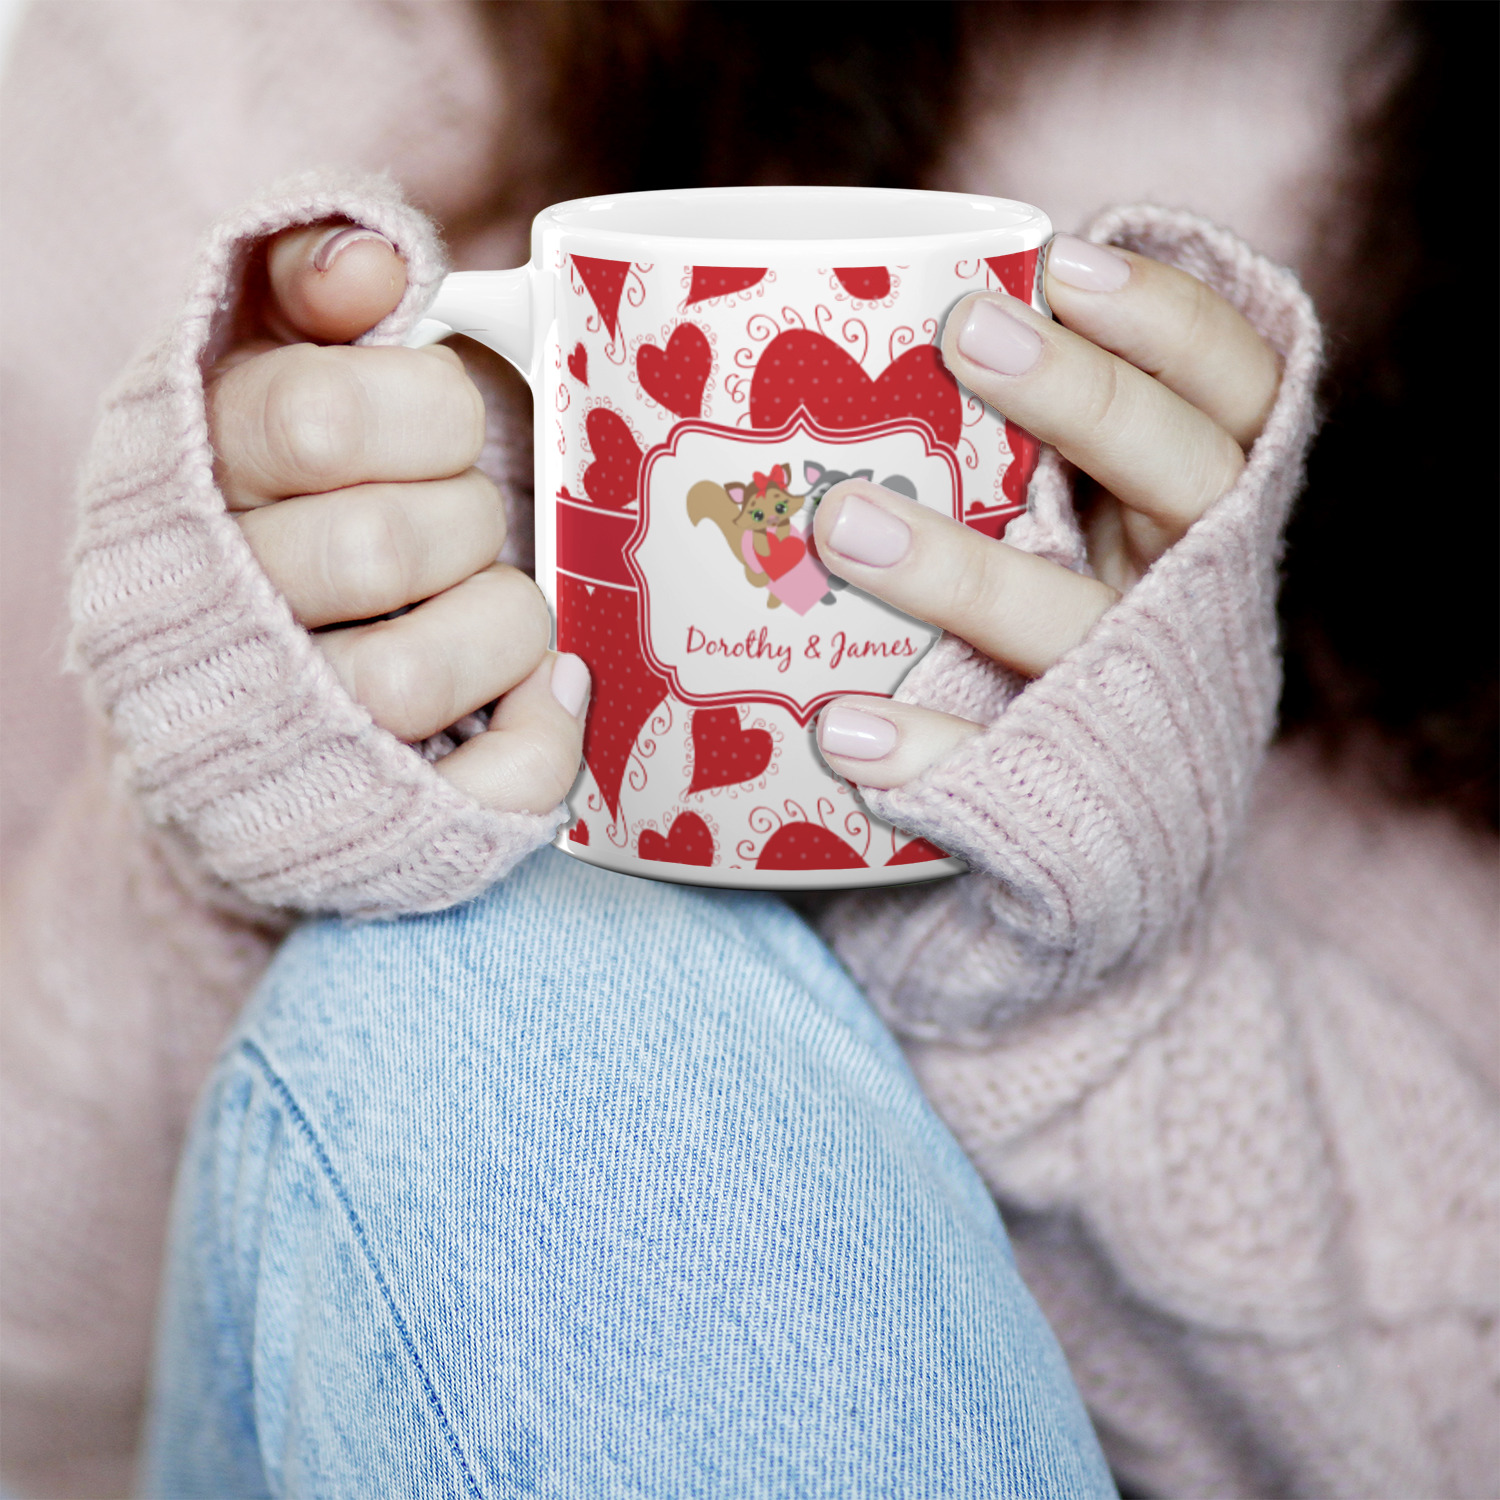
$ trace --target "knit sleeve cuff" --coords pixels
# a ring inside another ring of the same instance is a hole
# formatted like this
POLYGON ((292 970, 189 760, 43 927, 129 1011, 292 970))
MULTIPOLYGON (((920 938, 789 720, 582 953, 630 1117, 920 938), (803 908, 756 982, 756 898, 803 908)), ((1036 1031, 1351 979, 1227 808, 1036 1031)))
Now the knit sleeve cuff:
MULTIPOLYGON (((1093 225, 1092 239, 1121 245, 1188 270, 1235 304, 1282 358, 1283 374, 1277 401, 1238 481, 1097 625, 1085 641, 1025 687, 965 644, 947 637, 909 675, 898 697, 990 725, 905 787, 867 797, 876 814, 963 857, 985 884, 986 927, 1010 933, 1015 983, 1032 998, 1075 990, 1149 953, 1182 922, 1222 866, 1242 826, 1252 782, 1273 731, 1279 686, 1275 617, 1279 539, 1313 427, 1321 339, 1311 304, 1292 275, 1255 255, 1233 236, 1193 216, 1148 207, 1112 210, 1093 225)), ((1066 477, 1054 454, 1033 490, 1032 513, 1006 539, 1078 567, 1082 548, 1066 502, 1066 477)))
POLYGON ((398 308, 360 342, 398 344, 430 300, 445 270, 442 249, 429 222, 383 179, 321 172, 290 180, 216 225, 204 243, 181 315, 163 338, 112 390, 81 477, 79 525, 73 560, 71 662, 110 725, 121 773, 150 821, 218 881, 258 906, 373 916, 438 909, 476 895, 553 835, 564 815, 496 814, 470 802, 352 700, 256 562, 215 485, 205 403, 204 374, 232 337, 240 292, 260 240, 289 226, 342 218, 376 228, 406 257, 409 287, 398 308))

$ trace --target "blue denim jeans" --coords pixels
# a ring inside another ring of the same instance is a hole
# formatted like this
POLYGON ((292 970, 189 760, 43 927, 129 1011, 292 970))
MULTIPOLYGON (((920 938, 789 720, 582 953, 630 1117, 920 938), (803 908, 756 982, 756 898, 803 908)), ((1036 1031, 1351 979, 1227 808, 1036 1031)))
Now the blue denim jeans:
POLYGON ((223 1053, 196 1118, 179 1181, 141 1492, 148 1497, 646 1497, 1064 1497, 1115 1493, 1059 1348, 1016 1273, 1001 1223, 982 1183, 922 1097, 889 1033, 811 929, 778 900, 635 881, 544 850, 483 899, 457 910, 385 924, 312 923, 290 937, 223 1053))

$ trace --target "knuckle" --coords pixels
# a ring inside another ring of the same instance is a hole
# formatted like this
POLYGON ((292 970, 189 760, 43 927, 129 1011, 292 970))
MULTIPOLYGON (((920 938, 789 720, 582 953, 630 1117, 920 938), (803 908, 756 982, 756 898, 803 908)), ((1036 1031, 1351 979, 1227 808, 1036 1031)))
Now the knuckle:
POLYGON ((366 496, 333 507, 326 539, 325 574, 329 596, 339 604, 342 618, 354 620, 367 618, 412 601, 417 542, 405 510, 391 498, 366 496))
POLYGON ((467 477, 476 489, 477 530, 482 534, 485 554, 493 559, 504 546, 509 533, 509 517, 505 499, 498 486, 477 468, 470 468, 467 477))
POLYGON ((507 565, 500 565, 494 570, 503 592, 502 603, 506 626, 515 650, 538 661, 547 648, 551 630, 551 615, 540 589, 530 577, 507 565))
POLYGON ((352 668, 353 695, 382 727, 403 738, 414 737, 430 721, 432 706, 449 696, 449 670, 439 655, 423 649, 402 631, 378 631, 359 645, 352 668))
POLYGON ((1229 434, 1216 427, 1194 444, 1180 470, 1180 490, 1175 504, 1171 508, 1177 528, 1184 529, 1193 523, 1234 486, 1245 464, 1244 453, 1229 434))
POLYGON ((1176 283, 1178 305, 1174 331, 1172 352, 1179 357, 1187 356, 1211 337, 1221 306, 1221 300, 1206 284, 1195 277, 1184 273, 1176 283))
POLYGON ((1089 432, 1100 438, 1108 439, 1114 436, 1121 423, 1122 394, 1121 365, 1115 357, 1103 353, 1101 358, 1090 361, 1090 373, 1084 384, 1081 402, 1083 419, 1089 432))
POLYGON ((511 794, 517 806, 534 813, 546 812, 559 803, 567 793, 576 777, 581 751, 581 737, 576 733, 558 735, 540 727, 533 731, 518 733, 511 794))
POLYGON ((455 350, 442 342, 426 346, 417 352, 427 358, 460 370, 463 368, 462 360, 455 350))
POLYGON ((1246 464, 1245 454, 1233 437, 1222 429, 1214 427, 1214 439, 1204 456, 1200 514, 1230 490, 1238 480, 1246 464))
POLYGON ((993 611, 998 594, 997 559, 987 539, 975 534, 973 541, 963 536, 948 586, 950 615, 955 621, 972 622, 985 618, 993 611))
POLYGON ((478 458, 483 448, 486 434, 485 407, 479 390, 455 355, 452 362, 437 362, 426 356, 426 351, 398 351, 416 357, 421 363, 408 366, 419 375, 414 384, 415 403, 419 409, 418 419, 427 430, 441 434, 443 445, 459 468, 467 468, 478 458))
POLYGON ((333 352, 301 346, 284 351, 266 382, 262 420, 265 448, 272 467, 308 492, 337 487, 357 474, 364 444, 361 387, 353 369, 333 352))

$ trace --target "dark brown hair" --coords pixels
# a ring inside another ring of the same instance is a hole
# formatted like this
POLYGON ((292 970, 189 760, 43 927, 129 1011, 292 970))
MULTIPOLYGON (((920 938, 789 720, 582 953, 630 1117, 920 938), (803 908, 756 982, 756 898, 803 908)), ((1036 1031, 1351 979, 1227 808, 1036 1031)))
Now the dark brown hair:
POLYGON ((1289 527, 1281 607, 1286 668, 1282 707, 1283 731, 1314 734, 1330 752, 1355 750, 1397 797, 1447 805, 1475 823, 1497 824, 1497 552, 1500 512, 1495 476, 1497 290, 1493 266, 1476 264, 1474 245, 1491 261, 1496 231, 1497 138, 1493 71, 1500 13, 1495 6, 1427 1, 1400 6, 1393 18, 1412 48, 1404 76, 1363 130, 1353 200, 1363 208, 1349 257, 1361 295, 1335 319, 1325 401, 1328 417, 1310 456, 1308 486, 1289 527))
MULTIPOLYGON (((1343 239, 1360 291, 1336 306, 1325 424, 1310 460, 1309 485, 1290 526, 1281 612, 1286 656, 1282 732, 1314 738, 1329 756, 1358 759, 1398 798, 1446 805, 1470 821, 1497 826, 1496 489, 1493 478, 1495 279, 1492 266, 1465 259, 1464 247, 1494 244, 1496 143, 1491 72, 1497 35, 1496 6, 1412 0, 1393 9, 1386 45, 1403 49, 1399 80, 1361 125, 1348 190, 1360 227, 1343 239)), ((487 5, 486 13, 535 90, 523 117, 543 123, 508 190, 513 212, 568 196, 659 187, 769 182, 919 186, 932 179, 967 93, 966 62, 1011 33, 1077 23, 1102 6, 1065 0, 788 5, 697 0, 571 0, 571 4, 487 5)))

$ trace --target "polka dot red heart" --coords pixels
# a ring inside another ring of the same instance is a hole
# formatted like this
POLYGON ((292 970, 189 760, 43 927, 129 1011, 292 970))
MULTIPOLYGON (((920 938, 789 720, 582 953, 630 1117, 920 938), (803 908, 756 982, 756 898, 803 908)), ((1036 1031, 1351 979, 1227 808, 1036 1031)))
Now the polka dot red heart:
POLYGON ((675 818, 666 837, 654 830, 646 829, 641 832, 638 842, 638 856, 644 860, 695 866, 709 866, 713 864, 714 843, 711 831, 700 815, 686 811, 675 818))
POLYGON ((755 428, 779 428, 801 407, 822 427, 837 430, 859 428, 902 417, 926 420, 940 442, 954 447, 962 432, 962 405, 958 385, 942 364, 937 348, 927 344, 912 348, 895 360, 873 381, 850 354, 822 334, 800 329, 783 332, 769 343, 755 367, 749 398, 750 421, 755 428))

